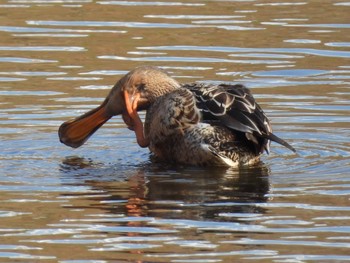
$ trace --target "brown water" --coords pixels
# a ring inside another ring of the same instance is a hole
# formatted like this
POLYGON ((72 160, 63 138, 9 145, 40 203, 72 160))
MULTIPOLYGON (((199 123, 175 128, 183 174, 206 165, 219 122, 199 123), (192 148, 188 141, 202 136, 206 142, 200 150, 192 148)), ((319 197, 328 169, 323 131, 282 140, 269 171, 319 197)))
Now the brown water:
POLYGON ((0 0, 0 169, 0 262, 61 262, 66 263, 147 262, 350 262, 350 2, 345 0, 328 1, 302 0, 212 1, 208 0, 174 1, 7 0, 0 0), (298 156, 273 143, 271 155, 262 157, 264 164, 257 167, 240 169, 210 169, 170 166, 152 163, 147 149, 141 149, 136 145, 134 136, 117 117, 101 129, 82 148, 74 150, 59 143, 56 130, 62 122, 98 105, 103 100, 109 89, 123 74, 136 67, 145 64, 163 67, 180 82, 202 81, 240 83, 249 86, 272 121, 275 133, 287 140, 298 150, 298 156))

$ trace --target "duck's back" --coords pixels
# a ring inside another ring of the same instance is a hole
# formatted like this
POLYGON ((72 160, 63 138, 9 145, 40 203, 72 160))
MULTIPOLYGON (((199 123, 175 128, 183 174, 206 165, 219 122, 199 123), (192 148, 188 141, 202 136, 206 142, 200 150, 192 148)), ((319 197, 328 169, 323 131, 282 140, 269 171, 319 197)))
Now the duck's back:
POLYGON ((240 138, 235 131, 221 124, 220 121, 210 121, 207 119, 203 122, 203 114, 202 109, 198 107, 198 102, 193 92, 189 89, 184 88, 177 90, 158 98, 147 111, 145 125, 145 135, 150 141, 150 149, 154 154, 160 158, 170 162, 191 164, 198 165, 223 165, 236 166, 239 164, 244 164, 256 162, 259 154, 256 153, 249 144, 246 144, 247 138, 240 138))

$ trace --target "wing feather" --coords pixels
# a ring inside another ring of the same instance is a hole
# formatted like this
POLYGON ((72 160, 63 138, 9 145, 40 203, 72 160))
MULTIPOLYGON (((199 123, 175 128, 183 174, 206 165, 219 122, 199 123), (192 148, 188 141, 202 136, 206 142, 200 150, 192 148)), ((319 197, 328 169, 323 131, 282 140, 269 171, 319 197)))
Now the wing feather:
POLYGON ((295 149, 286 142, 272 133, 272 128, 267 117, 259 105, 255 100, 250 90, 243 85, 237 84, 238 85, 220 84, 220 85, 201 83, 194 83, 192 84, 185 84, 184 87, 192 91, 197 101, 197 106, 202 113, 203 121, 211 122, 212 121, 218 121, 230 129, 244 133, 246 138, 254 144, 258 152, 266 151, 269 152, 269 148, 270 140, 276 141, 291 150, 295 152, 295 149))

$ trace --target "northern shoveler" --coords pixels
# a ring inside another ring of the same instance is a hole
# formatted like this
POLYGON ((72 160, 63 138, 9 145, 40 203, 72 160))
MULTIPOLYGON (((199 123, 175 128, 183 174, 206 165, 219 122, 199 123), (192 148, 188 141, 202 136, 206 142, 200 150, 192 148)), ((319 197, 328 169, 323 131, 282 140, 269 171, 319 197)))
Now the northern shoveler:
POLYGON ((236 166, 256 163, 263 152, 269 153, 270 141, 274 141, 295 152, 295 149, 286 142, 273 134, 270 122, 261 108, 256 102, 249 89, 242 85, 214 84, 195 83, 191 84, 180 84, 161 69, 147 66, 137 68, 127 74, 118 81, 100 106, 73 120, 68 121, 62 124, 59 129, 59 137, 61 142, 74 148, 81 146, 94 132, 113 116, 121 114, 128 127, 135 132, 138 145, 142 147, 148 147, 158 158, 170 162, 195 165, 221 165, 236 166), (142 110, 146 110, 145 124, 143 124, 138 114, 142 110))

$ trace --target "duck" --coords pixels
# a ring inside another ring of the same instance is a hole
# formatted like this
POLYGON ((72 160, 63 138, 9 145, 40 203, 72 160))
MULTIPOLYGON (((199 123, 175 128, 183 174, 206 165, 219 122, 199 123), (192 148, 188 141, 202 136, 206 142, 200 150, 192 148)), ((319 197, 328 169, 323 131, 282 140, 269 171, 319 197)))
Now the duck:
POLYGON ((217 84, 200 82, 181 84, 172 77, 163 69, 152 66, 141 66, 124 75, 111 89, 104 101, 97 107, 74 119, 66 121, 58 128, 60 142, 75 149, 81 146, 105 123, 114 116, 121 115, 124 122, 135 134, 137 144, 142 148, 148 147, 151 153, 159 160, 170 163, 201 166, 226 166, 235 167, 258 164, 261 156, 265 151, 269 155, 271 141, 277 142, 292 151, 297 152, 291 145, 273 133, 270 121, 260 106, 255 100, 250 90, 242 84, 217 84), (140 118, 139 111, 146 111, 144 122, 140 118))

